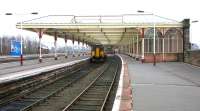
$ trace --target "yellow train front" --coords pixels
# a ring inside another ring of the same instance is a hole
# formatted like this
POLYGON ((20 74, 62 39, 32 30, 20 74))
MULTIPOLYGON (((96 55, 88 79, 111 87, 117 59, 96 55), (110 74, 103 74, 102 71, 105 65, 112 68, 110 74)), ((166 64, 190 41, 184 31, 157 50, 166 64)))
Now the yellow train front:
POLYGON ((106 54, 105 54, 103 45, 93 45, 92 48, 91 52, 91 56, 90 60, 92 63, 95 62, 104 62, 106 59, 106 54))

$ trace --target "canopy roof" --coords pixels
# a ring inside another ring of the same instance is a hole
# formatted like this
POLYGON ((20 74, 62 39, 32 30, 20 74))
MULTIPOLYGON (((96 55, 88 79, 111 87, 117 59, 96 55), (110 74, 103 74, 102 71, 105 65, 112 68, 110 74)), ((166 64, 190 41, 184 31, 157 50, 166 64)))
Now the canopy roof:
POLYGON ((155 27, 168 27, 182 27, 182 23, 175 20, 170 19, 151 14, 128 14, 124 15, 111 15, 89 16, 85 16, 63 15, 50 15, 30 20, 24 21, 21 23, 17 23, 17 28, 22 28, 28 30, 35 31, 40 28, 45 29, 44 33, 49 35, 53 35, 56 31, 60 37, 65 37, 62 35, 66 34, 70 36, 74 36, 76 40, 77 39, 83 39, 86 41, 93 43, 97 43, 107 45, 115 45, 121 42, 122 38, 136 36, 138 33, 138 28, 142 28, 155 27))

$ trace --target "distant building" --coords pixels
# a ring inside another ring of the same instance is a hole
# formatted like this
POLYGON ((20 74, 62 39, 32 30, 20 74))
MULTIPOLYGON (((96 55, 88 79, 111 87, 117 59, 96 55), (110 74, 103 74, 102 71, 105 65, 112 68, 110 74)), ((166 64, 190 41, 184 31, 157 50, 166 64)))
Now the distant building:
POLYGON ((199 46, 195 43, 191 43, 191 50, 200 50, 199 46))

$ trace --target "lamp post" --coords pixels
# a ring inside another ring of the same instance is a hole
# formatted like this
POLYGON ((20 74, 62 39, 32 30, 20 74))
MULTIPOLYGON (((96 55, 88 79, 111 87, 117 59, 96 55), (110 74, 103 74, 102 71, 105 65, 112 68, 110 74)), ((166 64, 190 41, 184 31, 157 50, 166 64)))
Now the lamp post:
MULTIPOLYGON (((21 44, 20 51, 20 65, 23 66, 23 42, 22 31, 23 29, 22 28, 22 24, 23 22, 21 18, 20 25, 20 31, 21 29, 20 33, 21 31, 20 38, 20 46, 21 44)), ((29 13, 29 14, 36 15, 39 13, 37 12, 31 12, 33 13, 29 13)), ((14 15, 12 14, 14 13, 5 13, 5 15, 14 15)), ((15 15, 21 15, 19 16, 25 15, 29 15, 27 14, 14 14, 15 15)))

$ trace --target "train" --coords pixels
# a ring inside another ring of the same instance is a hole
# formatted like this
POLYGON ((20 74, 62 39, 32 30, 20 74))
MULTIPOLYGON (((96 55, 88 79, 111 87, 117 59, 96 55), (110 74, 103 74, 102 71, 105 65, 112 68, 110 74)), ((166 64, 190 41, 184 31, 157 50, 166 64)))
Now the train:
POLYGON ((94 45, 92 46, 91 55, 90 61, 91 63, 100 62, 105 62, 105 61, 107 57, 105 52, 104 49, 103 45, 94 45))

